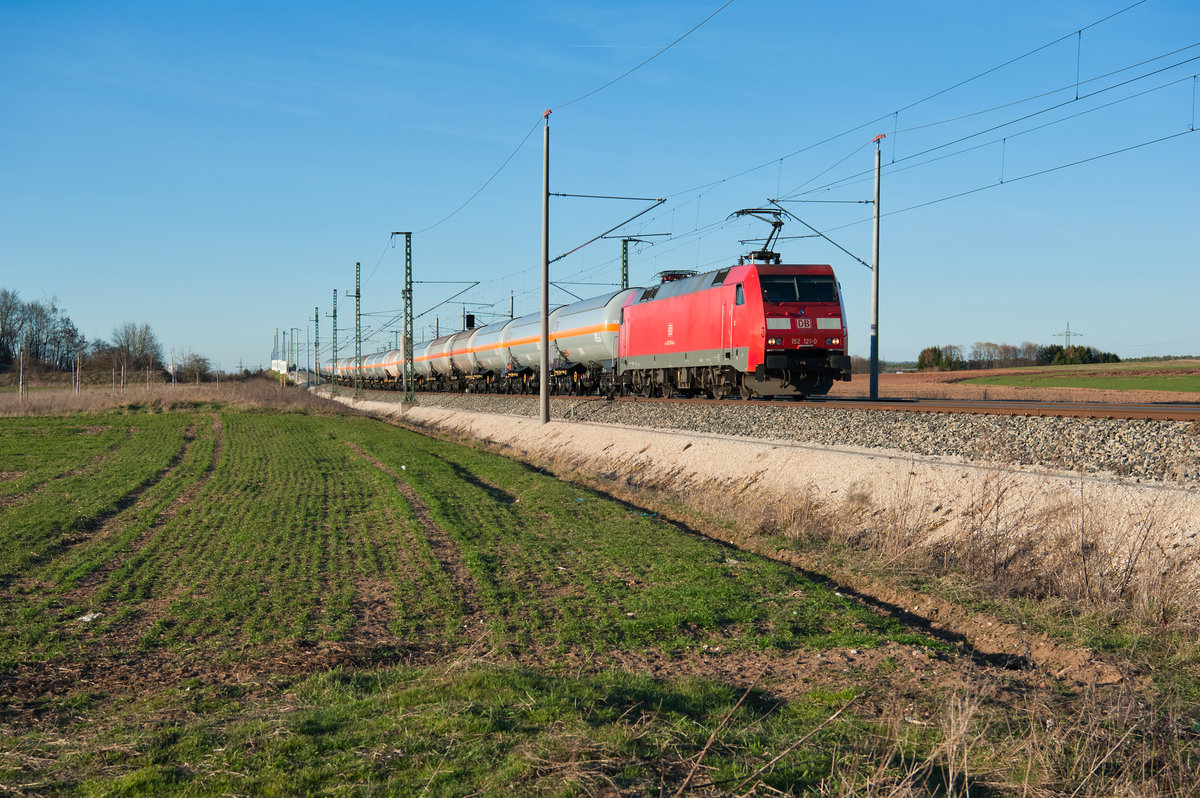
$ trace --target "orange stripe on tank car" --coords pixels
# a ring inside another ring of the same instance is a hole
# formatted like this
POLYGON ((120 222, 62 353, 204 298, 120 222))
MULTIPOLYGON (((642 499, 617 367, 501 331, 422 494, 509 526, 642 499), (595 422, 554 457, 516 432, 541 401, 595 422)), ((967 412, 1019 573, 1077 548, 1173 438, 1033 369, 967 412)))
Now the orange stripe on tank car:
MULTIPOLYGON (((540 342, 540 335, 517 339, 511 339, 505 342, 476 347, 472 347, 434 355, 427 355, 414 358, 414 363, 419 361, 432 360, 466 354, 475 354, 491 351, 498 349, 540 342)), ((550 336, 550 340, 555 341, 563 338, 594 333, 615 332, 619 330, 619 323, 604 323, 554 332, 550 336)), ((399 365, 398 362, 386 365, 399 365)))
MULTIPOLYGON (((551 332, 549 340, 553 341, 579 335, 604 332, 616 332, 620 326, 616 323, 605 323, 555 332, 551 332)), ((540 342, 541 336, 532 336, 520 339, 511 340, 504 345, 509 346, 540 342)))

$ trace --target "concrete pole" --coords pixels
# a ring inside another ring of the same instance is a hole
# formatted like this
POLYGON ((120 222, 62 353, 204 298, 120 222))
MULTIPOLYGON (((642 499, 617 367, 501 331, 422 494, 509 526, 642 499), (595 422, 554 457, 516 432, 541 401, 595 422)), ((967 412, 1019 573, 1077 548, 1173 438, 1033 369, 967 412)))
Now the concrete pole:
POLYGON ((873 258, 870 309, 870 398, 874 400, 878 399, 879 354, 878 341, 879 332, 878 327, 879 276, 880 262, 879 254, 880 242, 880 195, 881 153, 879 141, 884 135, 876 136, 874 199, 873 258))
POLYGON ((337 371, 338 351, 337 308, 337 291, 335 287, 333 291, 332 322, 332 369, 331 374, 333 381, 331 389, 332 394, 336 396, 338 392, 337 385, 337 381, 338 375, 337 371))
POLYGON ((550 361, 549 354, 549 163, 549 144, 550 138, 548 118, 551 113, 548 109, 545 113, 543 173, 542 220, 541 314, 541 348, 539 385, 540 389, 540 418, 542 425, 550 421, 549 401, 550 361))

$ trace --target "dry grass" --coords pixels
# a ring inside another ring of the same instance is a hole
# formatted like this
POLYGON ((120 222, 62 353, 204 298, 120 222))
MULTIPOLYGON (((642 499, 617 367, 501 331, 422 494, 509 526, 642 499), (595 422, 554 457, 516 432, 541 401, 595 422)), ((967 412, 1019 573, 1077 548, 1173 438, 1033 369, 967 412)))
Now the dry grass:
POLYGON ((941 741, 927 757, 906 761, 900 778, 887 770, 914 747, 901 719, 904 707, 899 701, 888 715, 885 731, 878 739, 872 760, 879 763, 878 772, 820 793, 831 798, 913 798, 932 795, 951 797, 977 795, 1073 798, 1163 798, 1196 795, 1195 763, 1187 759, 1188 747, 1180 744, 1182 718, 1177 707, 1160 716, 1140 705, 1138 697, 1125 691, 1114 698, 1089 689, 1073 707, 1052 704, 1037 694, 1010 704, 1002 712, 986 707, 972 684, 948 693, 936 722, 941 741), (1011 745, 996 749, 997 731, 1011 745))
POLYGON ((92 387, 76 392, 69 387, 27 388, 22 396, 13 389, 0 393, 0 416, 39 416, 102 412, 126 408, 164 412, 177 408, 192 408, 202 404, 218 404, 240 409, 259 407, 324 415, 352 415, 358 412, 342 404, 301 388, 266 378, 252 378, 219 383, 165 385, 152 383, 149 388, 134 384, 114 390, 110 387, 92 387))

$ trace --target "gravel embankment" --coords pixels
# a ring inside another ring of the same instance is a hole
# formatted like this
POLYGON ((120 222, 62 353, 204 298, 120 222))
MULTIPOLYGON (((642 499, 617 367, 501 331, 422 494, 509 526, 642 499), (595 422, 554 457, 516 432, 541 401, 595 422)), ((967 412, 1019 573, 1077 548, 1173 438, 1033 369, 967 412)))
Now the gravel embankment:
MULTIPOLYGON (((1191 422, 1145 421, 1002 416, 833 409, 782 403, 778 406, 586 401, 555 397, 550 404, 554 420, 575 420, 775 440, 909 452, 913 454, 1035 466, 1093 474, 1111 474, 1135 481, 1168 481, 1191 485, 1200 484, 1200 428, 1191 422)), ((538 415, 537 398, 521 397, 433 395, 418 395, 418 405, 531 417, 538 415)))

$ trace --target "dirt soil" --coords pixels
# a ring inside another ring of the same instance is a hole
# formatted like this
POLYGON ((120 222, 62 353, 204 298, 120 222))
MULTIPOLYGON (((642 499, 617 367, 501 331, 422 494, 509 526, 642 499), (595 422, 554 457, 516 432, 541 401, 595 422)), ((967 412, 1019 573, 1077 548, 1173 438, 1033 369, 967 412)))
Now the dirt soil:
MULTIPOLYGON (((979 378, 1015 374, 1034 374, 1045 377, 1049 372, 1044 369, 1033 370, 1020 368, 941 372, 885 373, 879 374, 879 394, 881 398, 910 399, 964 399, 1019 400, 1058 402, 1104 402, 1122 404, 1197 402, 1200 397, 1191 392, 1110 390, 1086 388, 1058 388, 972 384, 966 381, 979 378)), ((1071 366, 1070 375, 1080 377, 1099 375, 1142 376, 1168 374, 1172 376, 1186 376, 1200 373, 1200 361, 1195 369, 1157 369, 1150 367, 1143 369, 1114 371, 1110 368, 1098 367, 1093 371, 1071 366)), ((864 374, 855 374, 850 382, 835 382, 828 396, 835 398, 860 398, 869 396, 869 376, 864 374)))

